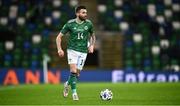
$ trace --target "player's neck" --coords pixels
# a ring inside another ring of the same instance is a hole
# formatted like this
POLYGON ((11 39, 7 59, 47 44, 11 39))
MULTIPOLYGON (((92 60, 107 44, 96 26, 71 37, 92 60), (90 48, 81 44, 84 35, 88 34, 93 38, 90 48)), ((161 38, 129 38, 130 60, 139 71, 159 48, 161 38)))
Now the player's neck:
POLYGON ((78 18, 76 18, 76 22, 79 24, 81 24, 85 21, 83 21, 78 18))

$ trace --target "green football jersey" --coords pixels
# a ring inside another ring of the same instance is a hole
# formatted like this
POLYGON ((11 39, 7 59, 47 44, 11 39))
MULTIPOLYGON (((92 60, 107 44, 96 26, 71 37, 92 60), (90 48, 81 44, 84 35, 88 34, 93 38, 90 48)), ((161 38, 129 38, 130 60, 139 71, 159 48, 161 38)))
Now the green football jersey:
POLYGON ((93 26, 92 22, 90 20, 86 20, 82 23, 78 23, 77 24, 76 19, 71 19, 73 20, 69 20, 63 27, 60 32, 64 35, 65 35, 68 31, 70 35, 68 41, 68 47, 66 48, 74 50, 81 52, 87 53, 88 49, 87 47, 88 45, 88 40, 90 36, 90 34, 91 36, 93 32, 94 34, 93 26))

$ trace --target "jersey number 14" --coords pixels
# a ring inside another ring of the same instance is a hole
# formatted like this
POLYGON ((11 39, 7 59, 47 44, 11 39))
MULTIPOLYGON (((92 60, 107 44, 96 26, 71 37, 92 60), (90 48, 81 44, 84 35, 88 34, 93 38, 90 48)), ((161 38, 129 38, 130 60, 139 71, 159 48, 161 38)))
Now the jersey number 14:
POLYGON ((78 38, 76 39, 83 39, 83 33, 78 33, 78 38))

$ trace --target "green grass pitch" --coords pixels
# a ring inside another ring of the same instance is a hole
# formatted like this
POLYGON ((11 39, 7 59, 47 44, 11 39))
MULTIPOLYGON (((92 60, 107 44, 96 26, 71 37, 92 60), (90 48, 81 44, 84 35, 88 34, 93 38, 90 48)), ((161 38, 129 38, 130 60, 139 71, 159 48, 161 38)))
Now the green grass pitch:
POLYGON ((0 105, 7 105, 5 104, 12 105, 102 105, 155 105, 180 105, 180 83, 120 83, 116 84, 108 83, 78 83, 78 92, 80 100, 78 101, 73 101, 71 95, 71 91, 70 94, 67 98, 62 97, 63 84, 55 85, 48 84, 34 85, 29 85, 7 86, 0 86, 0 105), (113 99, 109 101, 102 101, 99 96, 100 90, 107 88, 108 88, 112 90, 113 94, 113 99))

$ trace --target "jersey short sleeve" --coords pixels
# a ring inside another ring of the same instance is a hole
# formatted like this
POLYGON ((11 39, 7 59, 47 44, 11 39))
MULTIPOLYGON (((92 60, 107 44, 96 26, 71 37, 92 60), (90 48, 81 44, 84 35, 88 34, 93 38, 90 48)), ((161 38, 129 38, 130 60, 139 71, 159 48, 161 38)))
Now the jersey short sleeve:
POLYGON ((60 32, 64 35, 69 31, 68 23, 66 23, 63 27, 60 32))
POLYGON ((94 28, 92 22, 90 22, 90 29, 89 30, 90 34, 93 34, 94 32, 94 28))

